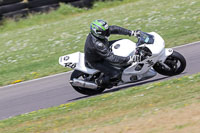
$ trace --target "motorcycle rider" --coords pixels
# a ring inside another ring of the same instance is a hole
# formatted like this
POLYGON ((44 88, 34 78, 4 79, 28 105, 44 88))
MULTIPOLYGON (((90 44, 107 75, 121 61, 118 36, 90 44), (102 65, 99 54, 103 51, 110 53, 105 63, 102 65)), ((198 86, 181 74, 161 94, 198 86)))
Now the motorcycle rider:
POLYGON ((109 49, 110 45, 115 41, 108 41, 108 37, 112 34, 116 34, 133 36, 137 36, 139 33, 139 31, 134 31, 130 30, 117 26, 109 26, 107 22, 103 20, 94 20, 90 25, 90 32, 86 40, 84 49, 85 57, 85 64, 87 67, 96 69, 104 73, 104 76, 96 80, 97 85, 102 86, 108 87, 112 87, 114 85, 109 85, 110 81, 117 79, 121 76, 121 70, 117 69, 110 64, 121 64, 119 65, 126 64, 130 64, 134 62, 135 58, 135 57, 128 56, 130 57, 121 57, 113 54, 109 49))

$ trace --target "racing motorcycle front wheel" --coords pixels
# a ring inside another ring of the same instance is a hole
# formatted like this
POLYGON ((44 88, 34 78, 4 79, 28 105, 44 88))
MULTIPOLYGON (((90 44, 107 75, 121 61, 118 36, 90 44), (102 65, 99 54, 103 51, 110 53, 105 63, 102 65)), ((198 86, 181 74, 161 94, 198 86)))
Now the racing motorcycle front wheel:
POLYGON ((185 56, 183 56, 179 53, 175 51, 173 51, 173 53, 169 56, 167 58, 163 64, 162 64, 158 62, 153 66, 154 70, 158 72, 159 74, 167 76, 172 76, 177 75, 181 73, 185 70, 186 66, 186 61, 184 57, 185 56))
MULTIPOLYGON (((93 89, 81 87, 74 86, 72 85, 73 88, 78 92, 85 95, 94 95, 102 93, 105 89, 106 88, 101 88, 99 87, 95 89, 93 89)), ((87 79, 89 75, 77 70, 74 70, 71 75, 70 80, 73 80, 75 77, 76 79, 89 80, 87 79)), ((94 82, 95 77, 91 79, 90 77, 90 80, 91 82, 94 82), (91 81, 92 79, 93 81, 91 81)))

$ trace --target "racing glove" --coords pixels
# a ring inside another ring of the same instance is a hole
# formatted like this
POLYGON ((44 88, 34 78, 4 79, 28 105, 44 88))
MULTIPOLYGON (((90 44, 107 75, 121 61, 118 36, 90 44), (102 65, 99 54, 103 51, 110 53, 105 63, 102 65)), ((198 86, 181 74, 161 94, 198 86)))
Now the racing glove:
POLYGON ((131 34, 131 36, 136 36, 134 37, 140 36, 141 30, 135 30, 137 31, 132 31, 131 34))

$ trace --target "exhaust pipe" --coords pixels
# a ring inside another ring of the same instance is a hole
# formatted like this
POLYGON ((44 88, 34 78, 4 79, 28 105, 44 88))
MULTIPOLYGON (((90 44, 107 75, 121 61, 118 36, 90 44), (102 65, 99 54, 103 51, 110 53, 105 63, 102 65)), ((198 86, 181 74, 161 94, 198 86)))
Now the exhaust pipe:
POLYGON ((86 88, 93 89, 97 89, 98 86, 94 83, 89 82, 79 79, 74 78, 73 80, 70 80, 71 85, 73 86, 86 88))

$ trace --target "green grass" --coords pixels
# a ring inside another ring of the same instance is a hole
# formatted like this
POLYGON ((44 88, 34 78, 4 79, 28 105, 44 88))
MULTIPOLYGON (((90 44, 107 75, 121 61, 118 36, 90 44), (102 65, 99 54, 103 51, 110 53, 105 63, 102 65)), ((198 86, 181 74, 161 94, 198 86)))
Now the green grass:
MULTIPOLYGON (((0 86, 8 84, 16 80, 22 80, 22 81, 67 71, 70 69, 64 68, 58 64, 58 58, 63 55, 79 51, 83 52, 83 49, 86 37, 89 32, 89 24, 96 19, 105 19, 111 25, 118 25, 133 30, 140 29, 147 32, 154 31, 159 33, 165 39, 167 48, 200 40, 200 18, 199 16, 200 12, 199 8, 200 4, 200 0, 168 0, 170 1, 162 0, 156 0, 152 1, 142 0, 126 0, 122 1, 119 1, 103 3, 101 2, 95 3, 94 8, 89 10, 85 9, 79 9, 68 6, 62 5, 60 9, 57 11, 46 14, 34 15, 27 18, 29 19, 23 19, 17 22, 10 20, 5 21, 0 28, 0 86), (32 73, 37 73, 37 76, 32 75, 32 73)), ((113 36, 109 39, 127 38, 135 40, 133 36, 132 38, 126 36, 113 36)))
MULTIPOLYGON (((59 106, 32 112, 27 114, 20 115, 9 119, 0 121, 0 132, 5 133, 50 133, 68 133, 91 132, 97 131, 102 132, 104 128, 111 128, 113 133, 116 133, 112 127, 117 125, 124 124, 127 126, 131 123, 141 119, 147 120, 151 118, 151 116, 156 116, 157 113, 161 113, 165 114, 169 112, 168 109, 172 112, 191 105, 192 104, 197 106, 199 105, 200 87, 200 74, 196 74, 166 81, 158 82, 131 88, 115 92, 103 94, 98 96, 85 99, 65 104, 59 106)), ((187 127, 191 127, 195 126, 195 121, 196 123, 200 122, 198 117, 195 117, 194 121, 187 121, 187 123, 181 123, 181 119, 179 123, 174 123, 171 130, 181 130, 187 127)), ((159 131, 157 132, 167 131, 167 129, 153 128, 153 127, 148 130, 150 132, 159 131)), ((117 129, 118 132, 122 130, 122 126, 117 129)), ((144 133, 142 128, 139 130, 144 133)), ((188 110, 193 110, 193 107, 188 110)), ((180 114, 184 111, 179 111, 180 114)), ((190 115, 197 115, 194 113, 190 115)))

